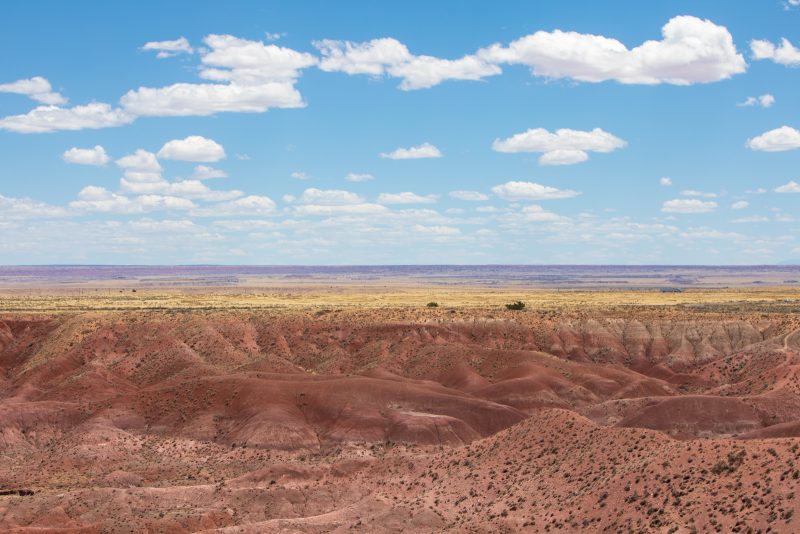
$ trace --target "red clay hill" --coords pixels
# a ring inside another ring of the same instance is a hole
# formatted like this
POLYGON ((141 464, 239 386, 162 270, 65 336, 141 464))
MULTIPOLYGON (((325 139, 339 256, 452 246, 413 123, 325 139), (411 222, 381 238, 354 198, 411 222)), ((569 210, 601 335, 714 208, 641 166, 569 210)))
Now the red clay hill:
POLYGON ((800 532, 796 511, 800 470, 800 322, 793 316, 644 314, 589 317, 521 312, 364 310, 297 313, 193 312, 122 312, 0 317, 0 529, 5 532, 587 532, 800 532))

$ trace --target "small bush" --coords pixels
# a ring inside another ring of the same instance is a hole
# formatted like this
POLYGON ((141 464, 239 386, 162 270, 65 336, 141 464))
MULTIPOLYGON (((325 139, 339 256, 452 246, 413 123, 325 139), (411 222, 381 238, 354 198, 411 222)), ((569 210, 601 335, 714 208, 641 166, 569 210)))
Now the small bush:
POLYGON ((719 475, 727 473, 733 473, 741 466, 745 459, 746 453, 743 449, 738 452, 728 452, 727 461, 723 460, 719 461, 711 468, 711 472, 716 475, 719 475))
POLYGON ((525 308, 525 303, 521 301, 515 301, 515 302, 508 304, 505 305, 508 310, 521 310, 525 308))
POLYGON ((434 308, 439 307, 439 304, 436 302, 428 302, 426 306, 430 308, 434 308))

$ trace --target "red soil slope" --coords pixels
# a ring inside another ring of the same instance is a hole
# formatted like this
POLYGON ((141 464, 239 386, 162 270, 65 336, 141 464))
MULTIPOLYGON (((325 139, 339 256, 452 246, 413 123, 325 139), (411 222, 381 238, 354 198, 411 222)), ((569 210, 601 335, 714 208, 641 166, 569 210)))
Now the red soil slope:
POLYGON ((527 313, 453 318, 440 311, 417 315, 391 310, 318 314, 174 313, 120 313, 0 318, 0 529, 21 532, 167 531, 186 532, 229 527, 253 532, 402 531, 653 531, 792 531, 800 528, 793 514, 800 456, 800 334, 792 320, 693 318, 547 318, 527 313))

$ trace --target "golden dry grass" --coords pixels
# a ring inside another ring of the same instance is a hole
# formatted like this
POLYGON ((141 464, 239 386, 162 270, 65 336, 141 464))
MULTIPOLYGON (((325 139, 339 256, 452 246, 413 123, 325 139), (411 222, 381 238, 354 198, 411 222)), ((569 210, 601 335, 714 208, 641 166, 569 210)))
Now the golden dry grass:
POLYGON ((525 301, 528 310, 558 310, 603 309, 623 307, 742 307, 752 310, 763 308, 794 313, 800 312, 800 287, 786 287, 686 290, 680 293, 663 293, 658 290, 605 290, 495 289, 459 287, 455 289, 425 286, 384 285, 378 286, 328 286, 324 287, 229 289, 147 289, 134 292, 114 289, 52 290, 31 291, 0 290, 0 311, 29 313, 46 312, 122 310, 271 310, 282 309, 293 310, 339 308, 424 308, 427 302, 436 302, 443 308, 502 308, 504 304, 517 300, 525 301))

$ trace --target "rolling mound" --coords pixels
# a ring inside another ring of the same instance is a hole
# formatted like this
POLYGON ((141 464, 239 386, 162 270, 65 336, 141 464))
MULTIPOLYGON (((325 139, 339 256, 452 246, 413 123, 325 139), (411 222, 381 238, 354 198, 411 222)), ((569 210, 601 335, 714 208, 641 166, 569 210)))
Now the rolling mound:
POLYGON ((174 531, 328 532, 336 530, 416 532, 449 531, 673 531, 791 531, 799 528, 793 514, 800 456, 800 326, 792 317, 597 316, 475 311, 470 315, 439 310, 409 310, 299 312, 119 312, 0 317, 0 523, 0 530, 22 532, 174 531))

